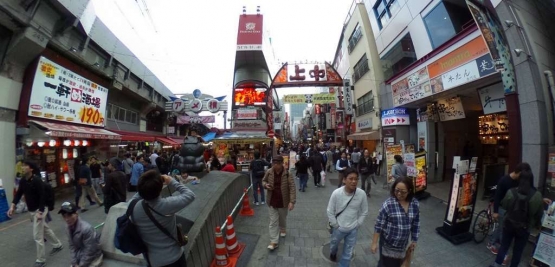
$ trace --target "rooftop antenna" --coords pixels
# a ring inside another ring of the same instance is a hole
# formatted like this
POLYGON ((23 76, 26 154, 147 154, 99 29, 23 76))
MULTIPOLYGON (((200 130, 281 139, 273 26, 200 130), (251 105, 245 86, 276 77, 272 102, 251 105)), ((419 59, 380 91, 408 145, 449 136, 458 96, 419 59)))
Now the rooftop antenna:
POLYGON ((246 15, 246 6, 243 6, 243 15, 246 15))

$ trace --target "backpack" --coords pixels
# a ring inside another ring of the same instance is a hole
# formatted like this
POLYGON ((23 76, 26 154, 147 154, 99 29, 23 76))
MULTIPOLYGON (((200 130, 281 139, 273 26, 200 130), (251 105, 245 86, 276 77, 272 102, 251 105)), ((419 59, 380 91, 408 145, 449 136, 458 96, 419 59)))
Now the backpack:
POLYGON ((512 231, 518 231, 527 230, 529 223, 529 218, 530 200, 535 193, 534 191, 530 191, 527 196, 523 196, 517 193, 517 188, 512 188, 510 191, 513 195, 515 199, 511 204, 505 216, 504 223, 504 227, 512 231))
POLYGON ((254 177, 257 178, 263 177, 265 174, 264 166, 264 162, 260 159, 258 159, 253 162, 253 168, 252 172, 254 177))
POLYGON ((139 199, 135 199, 130 202, 125 214, 117 218, 115 235, 114 242, 114 246, 121 251, 125 253, 130 253, 134 255, 142 254, 145 255, 146 260, 148 261, 147 255, 148 250, 146 245, 142 239, 135 224, 131 220, 133 216, 132 214, 135 206, 139 199))

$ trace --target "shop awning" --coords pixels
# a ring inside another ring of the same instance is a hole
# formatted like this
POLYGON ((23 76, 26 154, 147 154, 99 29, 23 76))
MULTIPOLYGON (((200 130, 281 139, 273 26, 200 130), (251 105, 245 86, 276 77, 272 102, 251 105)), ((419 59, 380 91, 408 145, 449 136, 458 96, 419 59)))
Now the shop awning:
POLYGON ((272 139, 266 136, 266 132, 234 132, 232 133, 227 133, 219 137, 212 140, 215 143, 222 143, 243 144, 248 144, 262 142, 270 142, 272 139))
POLYGON ((124 141, 145 142, 154 142, 155 140, 155 136, 151 135, 153 134, 143 133, 131 132, 116 130, 112 130, 117 134, 121 135, 121 140, 124 141))
POLYGON ((369 132, 363 132, 352 134, 347 136, 347 140, 378 140, 380 139, 380 135, 378 131, 371 131, 369 132))
POLYGON ((52 137, 70 138, 85 139, 92 139, 115 140, 120 140, 121 136, 118 134, 104 129, 98 128, 65 124, 51 122, 47 122, 30 120, 29 122, 39 126, 40 127, 46 129, 45 134, 52 137))
POLYGON ((177 142, 174 140, 170 138, 162 137, 156 137, 156 141, 169 145, 173 146, 177 146, 181 144, 182 143, 177 142))

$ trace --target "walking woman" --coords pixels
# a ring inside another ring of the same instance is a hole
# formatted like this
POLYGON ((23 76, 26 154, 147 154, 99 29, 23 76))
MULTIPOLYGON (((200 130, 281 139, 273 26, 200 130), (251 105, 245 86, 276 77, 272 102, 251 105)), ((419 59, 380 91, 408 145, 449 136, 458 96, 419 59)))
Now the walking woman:
POLYGON ((305 192, 307 185, 308 177, 308 173, 309 163, 305 155, 302 155, 299 161, 295 163, 296 170, 300 180, 299 191, 304 192, 305 192))
POLYGON ((383 204, 380 210, 375 226, 375 231, 371 246, 371 250, 374 255, 377 251, 379 240, 380 254, 380 262, 377 266, 390 267, 401 267, 406 253, 414 251, 419 235, 420 230, 419 209, 419 203, 414 197, 413 184, 411 179, 405 178, 396 179, 391 189, 390 196, 383 204))

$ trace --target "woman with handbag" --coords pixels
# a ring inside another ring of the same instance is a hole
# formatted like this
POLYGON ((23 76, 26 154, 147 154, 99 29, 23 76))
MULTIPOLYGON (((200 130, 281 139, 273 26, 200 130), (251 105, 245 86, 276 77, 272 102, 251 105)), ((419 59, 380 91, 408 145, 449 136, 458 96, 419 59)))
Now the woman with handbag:
POLYGON ((412 180, 406 177, 404 178, 396 179, 391 188, 390 197, 386 199, 381 208, 375 226, 375 231, 371 246, 371 250, 374 255, 377 251, 379 240, 380 258, 378 266, 389 267, 401 267, 406 257, 410 262, 410 257, 416 246, 418 239, 420 229, 419 210, 419 203, 414 196, 414 192, 412 180))

